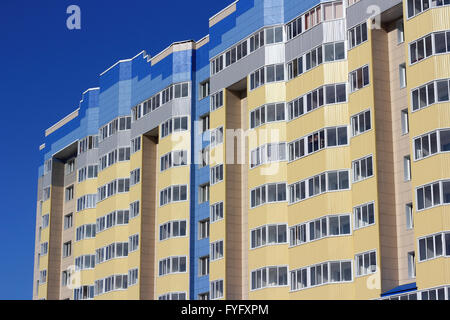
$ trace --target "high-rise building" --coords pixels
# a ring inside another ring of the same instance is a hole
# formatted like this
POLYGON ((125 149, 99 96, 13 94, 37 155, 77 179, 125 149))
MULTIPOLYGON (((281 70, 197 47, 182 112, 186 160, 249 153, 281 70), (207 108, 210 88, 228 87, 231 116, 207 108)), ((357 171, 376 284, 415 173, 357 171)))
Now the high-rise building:
POLYGON ((131 59, 120 61, 101 74, 98 88, 86 90, 78 109, 45 131, 45 142, 40 148, 44 165, 39 169, 33 298, 43 299, 450 299, 450 0, 335 0, 238 0, 209 19, 209 35, 200 40, 174 43, 153 58, 143 52, 131 59))

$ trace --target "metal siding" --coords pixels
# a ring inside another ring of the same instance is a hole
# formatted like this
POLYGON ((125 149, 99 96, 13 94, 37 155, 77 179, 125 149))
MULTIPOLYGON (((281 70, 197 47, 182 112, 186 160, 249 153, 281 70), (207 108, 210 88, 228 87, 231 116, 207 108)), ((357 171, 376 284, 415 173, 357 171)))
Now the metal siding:
POLYGON ((361 23, 365 21, 369 18, 374 14, 374 10, 369 10, 369 7, 379 8, 379 14, 402 2, 402 0, 362 0, 347 8, 347 27, 350 28, 361 23))

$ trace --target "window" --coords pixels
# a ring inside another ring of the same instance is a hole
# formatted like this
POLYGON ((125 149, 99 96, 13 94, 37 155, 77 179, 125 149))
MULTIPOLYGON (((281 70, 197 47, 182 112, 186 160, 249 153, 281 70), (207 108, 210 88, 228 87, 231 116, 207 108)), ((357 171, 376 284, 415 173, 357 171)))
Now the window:
MULTIPOLYGON (((431 35, 427 35, 429 36, 424 37, 413 42, 409 45, 410 60, 410 64, 413 64, 423 60, 429 57, 433 54, 433 39, 432 41, 433 36, 431 35)), ((445 45, 445 40, 444 43, 445 45)))
POLYGON ((403 19, 397 21, 397 43, 400 44, 404 42, 405 41, 404 32, 404 26, 403 19))
POLYGON ((74 172, 75 166, 75 159, 72 159, 68 161, 65 165, 65 174, 68 175, 74 172))
POLYGON ((415 160, 419 160, 425 158, 434 154, 438 153, 438 134, 435 132, 424 135, 424 136, 417 138, 414 139, 415 156, 415 160))
POLYGON ((220 56, 212 60, 211 63, 210 70, 211 68, 211 75, 213 75, 223 70, 224 66, 223 60, 223 55, 220 56))
POLYGON ((131 140, 131 154, 133 154, 140 150, 141 150, 141 137, 138 137, 131 140))
POLYGON ((118 210, 96 219, 96 227, 95 229, 96 233, 106 230, 115 226, 124 225, 128 224, 129 222, 129 210, 118 210))
POLYGON ((443 6, 450 5, 450 2, 447 0, 408 0, 408 18, 411 18, 431 8, 443 6))
POLYGON ((183 293, 169 293, 162 295, 158 297, 158 300, 186 300, 186 293, 182 292, 183 293))
POLYGON ((201 100, 207 97, 210 93, 210 83, 209 79, 205 81, 201 83, 200 82, 199 89, 199 99, 201 100))
POLYGON ((450 181, 438 181, 427 185, 416 188, 417 200, 417 209, 418 211, 430 208, 436 206, 444 204, 450 204, 450 181))
POLYGON ((89 150, 98 148, 98 136, 96 135, 94 136, 89 136, 83 139, 78 141, 78 155, 79 155, 88 151, 89 150))
POLYGON ((206 257, 201 257, 199 260, 199 277, 205 276, 209 274, 209 256, 204 256, 206 257))
POLYGON ((416 277, 415 259, 415 253, 414 251, 412 252, 408 252, 407 258, 408 264, 408 275, 410 279, 412 279, 416 277))
POLYGON ((399 72, 400 88, 406 88, 407 84, 406 73, 406 65, 407 64, 403 63, 399 65, 399 72))
POLYGON ((335 1, 321 4, 302 15, 296 18, 292 21, 287 24, 286 27, 287 40, 290 40, 296 37, 305 31, 322 22, 323 21, 328 21, 336 19, 339 19, 343 17, 343 1, 335 1))
POLYGON ((294 161, 324 149, 339 146, 348 145, 347 127, 330 127, 311 134, 293 142, 289 143, 289 161, 294 161))
POLYGON ((260 186, 250 191, 251 205, 251 209, 256 207, 267 203, 284 202, 286 201, 286 183, 277 183, 273 184, 269 184, 260 186))
POLYGON ((181 151, 173 151, 161 157, 161 172, 171 168, 173 167, 177 167, 187 165, 187 153, 186 149, 181 151))
POLYGON ((44 175, 49 173, 50 171, 51 173, 52 167, 52 159, 49 159, 44 162, 44 175))
POLYGON ((123 179, 119 179, 112 181, 105 185, 99 188, 98 189, 98 201, 102 201, 108 198, 113 196, 118 193, 122 193, 129 192, 130 183, 130 179, 129 178, 125 178, 123 179))
POLYGON ((268 28, 265 30, 266 40, 266 44, 270 44, 283 42, 283 29, 280 25, 279 27, 268 28))
POLYGON ((406 109, 401 111, 401 115, 402 129, 402 134, 404 135, 409 133, 409 120, 408 109, 406 109))
POLYGON ((68 187, 67 187, 65 191, 65 201, 67 202, 72 200, 74 196, 74 187, 73 185, 68 187))
POLYGON ((210 148, 213 148, 218 145, 223 143, 223 127, 222 127, 215 129, 211 130, 210 143, 210 148))
POLYGON ((318 286, 333 283, 348 282, 352 281, 352 265, 351 261, 335 261, 331 262, 326 262, 290 271, 290 287, 291 291, 301 290, 306 288, 318 286))
POLYGON ((209 237, 210 228, 209 225, 209 219, 206 219, 199 222, 199 240, 205 239, 209 237))
POLYGON ((377 271, 376 260, 376 251, 370 251, 372 252, 368 252, 356 255, 355 259, 356 261, 356 270, 357 276, 362 276, 374 273, 377 271))
POLYGON ((354 208, 354 216, 355 230, 358 229, 366 227, 374 224, 375 222, 374 203, 368 203, 354 208))
POLYGON ((371 114, 370 110, 368 110, 363 112, 352 117, 351 121, 352 127, 352 133, 353 137, 361 134, 371 129, 371 114))
POLYGON ((446 152, 450 151, 450 128, 445 130, 441 130, 434 132, 429 133, 422 136, 414 139, 415 160, 420 160, 426 158, 435 154, 439 152, 446 152))
POLYGON ((211 300, 223 298, 223 288, 224 284, 222 283, 225 281, 221 280, 215 280, 217 281, 212 281, 210 284, 210 294, 211 300))
POLYGON ((96 224, 88 224, 80 226, 76 230, 76 241, 81 241, 81 240, 94 238, 96 235, 96 224))
POLYGON ((207 166, 209 166, 209 157, 210 159, 209 151, 209 147, 205 147, 207 148, 202 149, 200 153, 200 161, 199 168, 203 168, 207 166))
POLYGON ((265 40, 264 34, 264 30, 257 32, 250 37, 250 52, 253 52, 261 47, 265 46, 264 45, 264 38, 265 40))
POLYGON ((209 184, 206 184, 199 187, 199 204, 205 203, 205 202, 209 201, 209 184))
POLYGON ((130 219, 134 218, 139 215, 140 209, 140 202, 138 201, 136 201, 130 204, 130 219))
POLYGON ((358 182, 369 178, 373 176, 373 158, 374 157, 370 156, 352 162, 353 172, 353 182, 358 182))
POLYGON ((203 133, 209 130, 210 126, 210 118, 209 114, 202 117, 200 117, 201 127, 201 133, 203 133))
POLYGON ((72 245, 71 241, 64 243, 63 246, 63 258, 69 257, 71 255, 71 251, 72 245))
POLYGON ((161 138, 163 138, 173 133, 178 132, 187 131, 188 129, 188 118, 187 116, 183 116, 181 117, 175 117, 166 121, 165 122, 161 124, 161 138))
POLYGON ((253 90, 267 83, 277 82, 284 81, 284 64, 278 64, 274 65, 271 65, 263 67, 250 74, 250 90, 253 90))
POLYGON ((223 164, 211 168, 211 176, 210 174, 211 185, 213 185, 223 181, 223 164))
POLYGON ((412 229, 414 225, 413 214, 413 204, 411 203, 409 203, 405 205, 406 221, 406 228, 408 229, 412 229))
POLYGON ((44 242, 46 243, 42 243, 40 247, 40 255, 43 256, 47 255, 48 253, 48 242, 44 242))
POLYGON ((43 229, 47 228, 49 225, 49 214, 44 215, 42 216, 41 227, 43 229))
POLYGON ((82 287, 74 289, 74 300, 86 300, 93 299, 94 297, 94 286, 82 286, 82 287))
POLYGON ((43 192, 42 201, 45 201, 49 199, 50 197, 50 187, 47 187, 43 189, 43 192))
POLYGON ((221 220, 224 218, 224 209, 223 202, 219 202, 212 205, 211 204, 210 211, 211 209, 210 215, 210 219, 211 223, 221 220))
POLYGON ((286 160, 286 143, 282 142, 283 143, 273 143, 264 145, 255 149, 250 152, 250 168, 254 168, 261 165, 273 162, 278 162, 286 160))
POLYGON ((409 154, 408 156, 404 156, 404 181, 410 181, 411 179, 411 160, 409 154))
POLYGON ((297 118, 303 115, 311 112, 327 104, 343 103, 347 101, 346 84, 331 84, 324 87, 320 87, 288 103, 288 119, 289 121, 297 118))
POLYGON ((419 238, 418 242, 419 256, 419 260, 420 262, 428 260, 442 256, 450 256, 450 233, 440 233, 422 238, 419 238))
POLYGON ((350 87, 350 92, 352 93, 369 85, 369 66, 364 66, 350 73, 349 77, 350 87))
POLYGON ((162 241, 171 238, 182 237, 186 236, 186 220, 182 220, 180 221, 173 221, 160 225, 160 241, 162 241))
POLYGON ((224 95, 223 90, 211 95, 210 104, 210 110, 211 112, 216 110, 224 105, 224 95))
POLYGON ((289 242, 290 246, 295 246, 328 237, 346 235, 351 235, 350 215, 330 215, 308 222, 297 225, 289 228, 289 242))
POLYGON ((40 270, 39 279, 39 284, 43 284, 46 283, 47 277, 47 270, 42 270, 41 272, 40 270))
POLYGON ((128 287, 132 286, 133 285, 137 284, 138 280, 138 268, 136 268, 128 271, 128 287))
POLYGON ((172 100, 175 99, 189 97, 189 83, 185 82, 186 83, 179 83, 171 85, 153 96, 149 99, 143 102, 132 108, 132 117, 134 121, 136 121, 141 118, 145 115, 153 111, 172 100))
MULTIPOLYGON (((117 258, 127 257, 129 252, 130 247, 132 240, 137 242, 139 238, 135 239, 136 236, 129 237, 129 242, 113 243, 104 247, 97 249, 95 257, 95 263, 97 264, 117 258)), ((92 259, 91 263, 94 261, 92 259)))
POLYGON ((211 261, 214 261, 224 257, 224 241, 222 240, 218 241, 217 241, 210 244, 210 253, 211 261))
POLYGON ((206 293, 202 293, 198 295, 198 299, 196 300, 207 300, 211 299, 209 297, 209 292, 204 292, 206 293))
POLYGON ((287 286, 287 267, 279 267, 275 266, 273 267, 265 267, 251 272, 251 290, 255 290, 270 287, 287 286))
POLYGON ((130 172, 130 186, 133 186, 139 183, 140 181, 140 168, 139 168, 130 172))
POLYGON ((118 161, 120 162, 125 161, 129 161, 130 159, 130 147, 125 147, 123 148, 119 148, 118 151, 118 161))
MULTIPOLYGON (((420 300, 445 300, 445 288, 438 288, 436 289, 425 290, 419 293, 421 298, 420 300)), ((447 286, 447 300, 449 300, 450 294, 450 290, 447 286)))
POLYGON ((98 176, 98 165, 90 165, 86 167, 84 167, 78 170, 78 182, 81 182, 87 179, 91 179, 99 177, 98 176))
POLYGON ((85 195, 77 199, 77 212, 87 209, 95 208, 96 207, 97 199, 97 195, 95 194, 87 194, 89 195, 85 195))
POLYGON ((100 142, 113 135, 119 131, 130 130, 131 128, 131 116, 127 116, 129 117, 122 117, 115 119, 99 129, 99 141, 100 142))
POLYGON ((62 272, 62 280, 61 282, 63 287, 67 287, 70 283, 70 271, 67 270, 62 272))
POLYGON ((253 129, 257 127, 261 126, 267 123, 282 121, 285 121, 285 103, 278 103, 276 104, 270 104, 263 106, 251 111, 250 116, 250 128, 253 129))
POLYGON ((66 230, 72 227, 73 225, 73 213, 71 213, 64 216, 64 230, 66 230))
POLYGON ((367 41, 368 39, 368 30, 367 23, 365 22, 350 29, 349 28, 348 35, 348 42, 349 50, 367 41))
POLYGON ((186 272, 186 257, 184 256, 173 256, 175 257, 170 257, 163 259, 159 261, 159 276, 162 276, 173 273, 181 273, 186 272))
POLYGON ((428 84, 412 91, 412 101, 413 111, 419 110, 435 103, 445 102, 449 101, 449 80, 440 80, 428 84))
POLYGON ((133 252, 137 250, 139 246, 139 236, 137 233, 136 235, 130 236, 129 239, 129 245, 128 243, 129 252, 133 252))
POLYGON ((349 173, 346 169, 341 171, 333 171, 322 173, 318 175, 299 182, 293 184, 289 186, 289 203, 291 204, 308 199, 308 198, 319 195, 323 193, 337 191, 346 190, 350 190, 349 177, 349 173))
POLYGON ((251 249, 259 248, 267 245, 286 244, 287 242, 287 224, 280 224, 278 225, 267 225, 251 230, 251 239, 250 243, 251 245, 251 249))
POLYGON ((187 199, 187 185, 175 185, 160 191, 160 206, 163 206, 167 204, 175 202, 186 201, 187 199))

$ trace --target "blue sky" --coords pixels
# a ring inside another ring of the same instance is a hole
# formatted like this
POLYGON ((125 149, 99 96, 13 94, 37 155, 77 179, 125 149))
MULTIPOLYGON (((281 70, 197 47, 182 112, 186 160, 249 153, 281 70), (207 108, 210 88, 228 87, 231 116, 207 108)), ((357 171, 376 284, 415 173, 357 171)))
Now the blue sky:
POLYGON ((44 141, 44 130, 77 108, 83 92, 89 88, 98 86, 98 75, 119 60, 131 58, 144 49, 153 56, 174 42, 189 39, 198 40, 208 33, 208 18, 234 1, 230 0, 153 1, 149 0, 87 0, 83 1, 47 0, 32 1, 16 0, 0 0, 0 104, 2 115, 0 119, 3 141, 2 145, 0 197, 3 209, 0 227, 0 273, 2 277, 0 288, 0 299, 31 299, 34 249, 38 167, 41 163, 38 147, 44 141), (66 26, 66 8, 73 3, 81 8, 81 30, 68 30, 66 26))

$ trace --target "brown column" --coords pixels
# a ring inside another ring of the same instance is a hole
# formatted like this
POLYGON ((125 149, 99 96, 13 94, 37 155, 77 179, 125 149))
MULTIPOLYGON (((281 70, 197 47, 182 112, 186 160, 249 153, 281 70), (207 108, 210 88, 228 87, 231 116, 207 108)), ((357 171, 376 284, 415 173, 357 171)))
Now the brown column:
POLYGON ((154 137, 142 136, 142 185, 141 208, 141 257, 139 273, 140 283, 140 299, 145 300, 151 300, 155 299, 155 252, 156 230, 155 224, 157 201, 157 194, 156 190, 157 180, 157 143, 158 137, 154 137))

